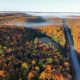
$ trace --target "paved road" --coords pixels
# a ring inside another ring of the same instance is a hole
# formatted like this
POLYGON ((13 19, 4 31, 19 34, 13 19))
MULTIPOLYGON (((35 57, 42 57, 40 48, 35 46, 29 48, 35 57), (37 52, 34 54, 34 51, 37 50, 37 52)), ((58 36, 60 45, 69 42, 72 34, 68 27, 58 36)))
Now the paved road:
POLYGON ((72 64, 76 74, 76 78, 78 78, 75 80, 80 80, 80 65, 78 61, 76 53, 73 45, 71 37, 68 31, 67 25, 65 20, 63 20, 64 29, 66 33, 66 35, 69 45, 70 51, 70 55, 72 62, 72 64))
POLYGON ((41 41, 45 43, 49 43, 50 41, 50 43, 58 48, 62 48, 56 43, 54 42, 49 38, 47 37, 43 37, 39 39, 41 40, 41 41))

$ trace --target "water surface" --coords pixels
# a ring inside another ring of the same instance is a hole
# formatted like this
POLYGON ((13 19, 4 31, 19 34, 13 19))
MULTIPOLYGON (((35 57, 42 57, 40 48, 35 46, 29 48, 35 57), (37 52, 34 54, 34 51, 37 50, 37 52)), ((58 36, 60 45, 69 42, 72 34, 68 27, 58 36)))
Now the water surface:
POLYGON ((54 25, 59 25, 63 24, 59 21, 49 20, 45 20, 47 21, 39 22, 15 22, 12 24, 19 26, 23 26, 31 28, 36 28, 41 26, 54 25))

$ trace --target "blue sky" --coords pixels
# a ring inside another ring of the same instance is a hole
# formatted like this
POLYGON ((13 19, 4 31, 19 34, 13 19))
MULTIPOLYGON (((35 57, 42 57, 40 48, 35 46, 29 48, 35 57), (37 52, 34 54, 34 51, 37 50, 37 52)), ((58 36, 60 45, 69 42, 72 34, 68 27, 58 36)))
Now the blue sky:
POLYGON ((39 11, 46 12, 44 11, 51 12, 80 12, 80 0, 0 0, 0 11, 39 11))

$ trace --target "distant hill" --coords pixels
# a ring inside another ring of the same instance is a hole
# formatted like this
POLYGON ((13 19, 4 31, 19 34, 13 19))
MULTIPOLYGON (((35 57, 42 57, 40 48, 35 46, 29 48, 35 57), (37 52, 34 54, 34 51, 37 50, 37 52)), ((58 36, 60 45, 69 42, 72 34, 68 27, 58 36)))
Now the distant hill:
POLYGON ((15 12, 0 12, 0 16, 29 16, 29 15, 25 13, 15 12))
MULTIPOLYGON (((5 20, 9 21, 8 20, 10 21, 14 21, 27 22, 41 22, 46 20, 42 18, 43 17, 35 16, 22 12, 0 12, 0 21, 6 22, 5 21, 5 20)), ((11 22, 9 22, 9 23, 10 23, 11 22)))

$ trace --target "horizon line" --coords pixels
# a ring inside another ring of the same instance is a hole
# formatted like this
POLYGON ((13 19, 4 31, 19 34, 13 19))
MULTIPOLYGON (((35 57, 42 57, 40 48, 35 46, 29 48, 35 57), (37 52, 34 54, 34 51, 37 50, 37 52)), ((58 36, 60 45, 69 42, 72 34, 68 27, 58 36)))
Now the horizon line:
POLYGON ((47 12, 49 11, 18 11, 14 10, 16 11, 0 11, 1 12, 21 12, 34 13, 77 13, 78 14, 79 13, 80 15, 80 12, 67 12, 61 11, 57 12, 59 11, 53 11, 55 12, 51 11, 47 12))

